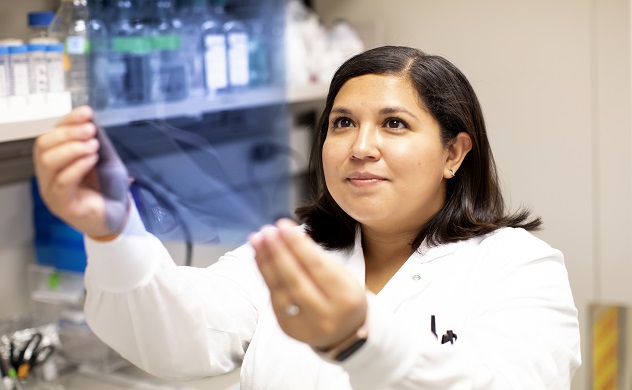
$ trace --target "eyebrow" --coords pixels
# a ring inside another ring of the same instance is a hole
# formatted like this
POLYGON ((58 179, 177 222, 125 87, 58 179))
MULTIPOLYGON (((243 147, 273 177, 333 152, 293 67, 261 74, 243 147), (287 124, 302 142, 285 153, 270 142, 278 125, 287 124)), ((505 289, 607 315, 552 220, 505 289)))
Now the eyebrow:
POLYGON ((332 109, 330 113, 334 113, 346 115, 350 115, 351 114, 351 110, 344 108, 332 108, 332 109))
MULTIPOLYGON (((392 106, 394 107, 387 107, 383 108, 379 111, 380 115, 403 113, 404 113, 409 115, 416 119, 419 119, 415 115, 408 110, 402 107, 392 106)), ((332 108, 331 113, 343 114, 344 115, 351 115, 352 111, 346 108, 340 107, 335 107, 337 108, 332 108)))

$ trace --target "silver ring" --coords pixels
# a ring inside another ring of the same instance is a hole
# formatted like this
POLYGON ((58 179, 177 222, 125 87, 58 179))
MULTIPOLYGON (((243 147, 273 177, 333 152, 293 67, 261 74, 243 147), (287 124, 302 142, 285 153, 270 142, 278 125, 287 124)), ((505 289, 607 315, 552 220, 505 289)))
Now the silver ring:
POLYGON ((286 306, 284 310, 284 312, 288 317, 292 317, 296 316, 300 314, 300 309, 297 305, 293 304, 289 304, 291 305, 286 306))

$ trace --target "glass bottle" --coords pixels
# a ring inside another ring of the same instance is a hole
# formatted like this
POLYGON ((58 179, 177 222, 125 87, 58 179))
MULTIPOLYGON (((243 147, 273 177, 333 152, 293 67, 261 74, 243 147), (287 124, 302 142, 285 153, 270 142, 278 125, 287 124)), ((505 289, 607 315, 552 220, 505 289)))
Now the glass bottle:
POLYGON ((49 35, 65 44, 64 62, 66 89, 71 92, 73 107, 89 104, 96 108, 101 108, 107 102, 108 88, 107 79, 104 75, 106 65, 105 50, 104 46, 107 42, 107 33, 104 25, 99 19, 90 18, 87 0, 63 0, 49 28, 49 35))
POLYGON ((134 18, 133 11, 137 3, 130 0, 116 0, 115 7, 113 11, 114 18, 111 24, 111 45, 109 57, 108 75, 110 88, 110 106, 115 107, 122 107, 150 102, 151 89, 150 84, 150 63, 151 43, 149 37, 145 35, 145 25, 134 18))
POLYGON ((226 36, 223 28, 224 22, 224 13, 223 4, 215 4, 211 7, 209 16, 202 26, 203 35, 204 68, 205 82, 207 93, 212 94, 224 91, 228 88, 229 84, 228 79, 228 65, 226 36))
POLYGON ((204 64, 204 48, 202 36, 203 34, 203 25, 208 18, 209 12, 206 0, 191 0, 181 10, 180 18, 182 22, 182 35, 183 54, 187 61, 187 65, 189 76, 189 92, 191 96, 200 96, 204 94, 205 87, 204 64))
POLYGON ((110 0, 90 0, 89 5, 91 17, 99 19, 107 24, 112 18, 112 12, 114 8, 114 2, 110 0))
POLYGON ((87 0, 62 0, 59 8, 49 30, 50 36, 56 38, 65 44, 64 65, 65 65, 67 90, 71 92, 73 107, 88 104, 88 58, 87 54, 88 42, 88 31, 89 17, 87 5, 87 0))
POLYGON ((239 20, 230 16, 226 16, 223 28, 226 36, 227 48, 228 68, 229 84, 231 88, 237 88, 246 87, 250 84, 249 47, 249 34, 245 24, 239 20))
POLYGON ((109 90, 108 69, 109 65, 108 61, 109 49, 109 34, 103 21, 96 17, 91 17, 88 28, 89 44, 88 56, 89 60, 88 82, 89 90, 89 104, 95 109, 102 109, 108 106, 109 96, 110 92, 109 90))
POLYGON ((249 81, 251 86, 261 86, 269 84, 271 76, 269 53, 269 46, 267 41, 267 37, 265 33, 265 26, 264 21, 259 18, 250 20, 251 32, 249 39, 249 81))
POLYGON ((148 33, 151 37, 152 51, 152 67, 151 71, 152 95, 152 101, 175 101, 185 99, 188 95, 188 77, 185 64, 185 59, 182 52, 181 30, 182 24, 178 18, 176 18, 172 0, 155 0, 150 4, 147 22, 148 33))

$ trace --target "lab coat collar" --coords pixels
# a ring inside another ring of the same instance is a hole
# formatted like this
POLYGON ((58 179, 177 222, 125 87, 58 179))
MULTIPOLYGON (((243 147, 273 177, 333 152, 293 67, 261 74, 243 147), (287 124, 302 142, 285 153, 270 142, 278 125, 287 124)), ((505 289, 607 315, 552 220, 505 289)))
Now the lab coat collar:
MULTIPOLYGON (((417 250, 412 254, 409 260, 417 261, 421 264, 430 262, 455 252, 457 248, 462 241, 451 243, 442 244, 430 247, 427 243, 427 240, 424 240, 417 250)), ((355 240, 353 249, 351 250, 350 263, 355 264, 354 259, 358 258, 362 259, 362 268, 364 268, 364 261, 361 234, 361 230, 359 226, 356 229, 355 240)))
POLYGON ((419 260, 421 264, 430 262, 451 254, 455 252, 462 241, 460 241, 453 243, 448 243, 430 247, 427 244, 426 240, 424 240, 418 249, 411 257, 416 255, 419 260))
MULTIPOLYGON (((437 260, 454 253, 462 242, 451 243, 430 247, 425 242, 415 251, 395 274, 391 278, 376 296, 376 301, 388 308, 393 312, 397 311, 403 302, 412 296, 423 293, 434 281, 436 274, 430 270, 436 267, 427 268, 429 264, 437 260)), ((361 284, 365 285, 365 262, 362 247, 360 229, 357 229, 354 246, 347 254, 348 258, 347 267, 361 284)), ((440 266, 440 262, 435 264, 440 266)))
MULTIPOLYGON (((431 247, 428 246, 425 240, 420 246, 409 258, 406 263, 410 265, 419 265, 431 262, 451 254, 455 252, 462 241, 451 243, 443 244, 431 247)), ((356 231, 355 240, 353 248, 348 249, 347 256, 347 267, 356 277, 360 283, 365 284, 365 263, 362 246, 361 235, 361 230, 357 226, 356 231)))

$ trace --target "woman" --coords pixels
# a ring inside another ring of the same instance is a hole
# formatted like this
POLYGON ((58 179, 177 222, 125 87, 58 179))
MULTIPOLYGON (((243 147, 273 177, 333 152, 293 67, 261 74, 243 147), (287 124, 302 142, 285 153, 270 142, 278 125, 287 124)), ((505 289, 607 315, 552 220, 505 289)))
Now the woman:
POLYGON ((365 52, 344 63, 334 76, 319 125, 310 163, 315 176, 311 203, 297 211, 304 229, 285 219, 250 236, 250 243, 228 253, 207 269, 176 267, 161 243, 145 231, 133 204, 115 195, 119 211, 94 187, 98 145, 89 109, 79 109, 68 115, 53 132, 38 137, 34 153, 40 192, 52 211, 85 233, 89 260, 86 276, 88 322, 97 335, 132 362, 151 373, 168 378, 199 377, 227 372, 241 365, 241 389, 508 389, 567 389, 580 360, 578 320, 561 253, 527 232, 539 228, 540 219, 531 219, 526 211, 510 215, 505 211, 481 110, 473 89, 463 74, 445 59, 405 47, 382 47, 365 52))

